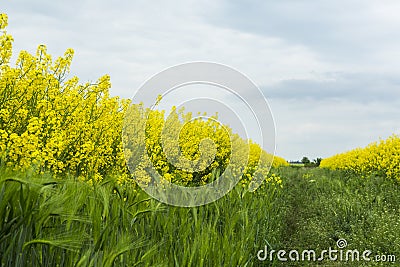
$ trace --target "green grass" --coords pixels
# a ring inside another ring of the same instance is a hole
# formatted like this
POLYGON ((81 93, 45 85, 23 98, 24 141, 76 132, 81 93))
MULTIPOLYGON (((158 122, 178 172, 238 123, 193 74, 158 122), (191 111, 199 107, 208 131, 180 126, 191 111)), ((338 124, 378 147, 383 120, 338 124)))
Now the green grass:
MULTIPOLYGON (((285 226, 280 238, 281 242, 280 248, 287 250, 296 249, 300 251, 307 249, 314 249, 318 251, 331 247, 336 249, 336 241, 341 238, 345 238, 349 246, 345 249, 356 249, 360 251, 371 250, 373 255, 380 254, 397 256, 400 262, 400 188, 398 182, 382 177, 373 175, 364 179, 350 172, 332 171, 318 168, 312 169, 294 169, 286 168, 281 170, 281 174, 286 177, 286 189, 279 205, 284 207, 285 220, 285 226)), ((325 266, 381 266, 376 262, 321 262, 325 266)), ((297 263, 293 262, 291 266, 308 266, 306 262, 297 263)), ((317 266, 317 263, 313 262, 309 266, 317 266)), ((290 266, 287 262, 284 266, 290 266)))
MULTIPOLYGON (((360 266, 360 263, 328 262, 299 262, 259 261, 256 253, 267 245, 269 249, 299 250, 312 249, 317 251, 331 247, 335 248, 338 238, 347 239, 349 249, 370 250, 375 254, 392 254, 400 257, 400 189, 396 182, 375 175, 364 179, 350 173, 318 169, 286 167, 275 171, 285 180, 284 189, 276 190, 272 187, 264 187, 253 193, 246 193, 240 188, 236 188, 221 199, 211 204, 195 208, 184 208, 168 206, 150 198, 143 192, 130 185, 117 185, 115 177, 109 177, 100 184, 93 186, 77 181, 72 177, 56 181, 50 174, 38 175, 31 172, 19 173, 2 169, 0 173, 0 266, 318 266, 343 266, 360 266)), ((361 266, 380 266, 375 261, 361 266)))
POLYGON ((305 166, 305 164, 301 163, 290 163, 290 165, 288 166, 295 168, 301 168, 305 166))
POLYGON ((62 181, 55 180, 49 175, 43 175, 39 176, 32 173, 19 174, 12 172, 3 171, 0 178, 0 255, 2 266, 110 266, 114 263, 124 264, 128 261, 123 255, 129 255, 138 261, 151 256, 151 249, 145 249, 148 245, 147 237, 142 233, 133 231, 131 224, 133 219, 142 216, 147 212, 157 212, 158 206, 144 207, 140 203, 140 196, 126 190, 125 197, 130 198, 129 202, 123 201, 122 189, 110 180, 93 187, 86 184, 69 179, 62 181), (131 208, 135 203, 137 208, 131 208))
POLYGON ((277 242, 274 238, 280 221, 272 215, 278 213, 278 207, 273 205, 279 193, 272 187, 265 187, 257 193, 247 193, 237 188, 221 199, 209 205, 193 208, 184 208, 168 206, 151 199, 142 191, 138 191, 130 185, 119 186, 112 177, 93 187, 70 178, 62 181, 55 180, 49 175, 36 175, 32 173, 16 173, 3 170, 0 176, 0 252, 1 266, 252 266, 257 263, 255 251, 267 242, 277 242))

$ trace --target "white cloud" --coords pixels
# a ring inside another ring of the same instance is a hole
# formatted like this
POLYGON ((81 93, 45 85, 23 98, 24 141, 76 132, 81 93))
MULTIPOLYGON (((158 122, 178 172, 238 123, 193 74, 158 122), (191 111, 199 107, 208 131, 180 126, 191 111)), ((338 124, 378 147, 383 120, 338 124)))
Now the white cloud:
POLYGON ((311 158, 324 157, 349 150, 356 147, 362 147, 381 138, 386 138, 394 133, 400 134, 400 129, 397 122, 400 115, 400 100, 393 105, 385 105, 380 102, 370 103, 369 104, 351 101, 343 99, 325 99, 316 101, 315 99, 287 100, 279 98, 269 100, 277 125, 277 153, 288 159, 294 160, 299 159, 303 156, 307 156, 311 158))
MULTIPOLYGON (((110 73, 114 84, 113 93, 129 96, 125 90, 136 88, 146 79, 165 68, 179 63, 196 60, 221 62, 235 67, 261 83, 292 77, 310 77, 312 71, 328 68, 311 51, 301 45, 291 44, 279 38, 258 35, 221 27, 216 27, 201 20, 196 12, 196 6, 187 3, 182 5, 160 4, 151 4, 147 2, 136 4, 124 2, 119 6, 110 2, 85 1, 77 8, 76 17, 74 10, 66 10, 61 17, 69 20, 58 20, 30 10, 24 10, 23 5, 17 8, 22 10, 21 14, 10 12, 10 30, 15 36, 16 48, 34 50, 37 44, 46 43, 50 51, 60 55, 67 47, 72 47, 77 51, 73 68, 74 72, 84 79, 92 80, 104 73, 110 73), (29 15, 31 19, 29 24, 22 23, 22 17, 29 15), (12 19, 14 15, 18 19, 12 19)), ((56 10, 63 10, 64 6, 60 4, 56 10)), ((50 15, 56 7, 50 5, 50 15)), ((200 10, 208 9, 207 5, 200 10)))
POLYGON ((400 39, 398 33, 400 22, 398 1, 348 1, 346 5, 338 2, 292 1, 267 2, 253 1, 243 3, 223 1, 126 1, 75 0, 66 2, 45 0, 31 2, 24 0, 2 2, 3 9, 9 16, 9 32, 14 36, 16 50, 25 49, 33 53, 38 45, 44 42, 53 56, 62 55, 66 48, 73 47, 76 52, 71 72, 85 81, 94 80, 106 73, 111 75, 113 85, 112 94, 129 98, 143 82, 158 72, 170 66, 189 61, 211 61, 230 65, 247 75, 274 97, 270 101, 278 128, 278 153, 291 159, 300 158, 304 155, 312 157, 324 156, 372 141, 380 136, 384 137, 398 129, 396 119, 400 114, 397 101, 380 96, 396 98, 399 84, 393 77, 398 77, 400 68, 400 39), (298 87, 284 95, 273 91, 274 87, 288 90, 287 80, 307 82, 290 84, 298 87), (374 99, 378 100, 365 105, 359 103, 365 99, 374 99), (371 77, 380 78, 379 82, 371 81, 371 77), (337 94, 341 99, 328 99, 337 94), (318 95, 310 99, 303 95, 318 95), (328 84, 330 89, 323 88, 328 84))

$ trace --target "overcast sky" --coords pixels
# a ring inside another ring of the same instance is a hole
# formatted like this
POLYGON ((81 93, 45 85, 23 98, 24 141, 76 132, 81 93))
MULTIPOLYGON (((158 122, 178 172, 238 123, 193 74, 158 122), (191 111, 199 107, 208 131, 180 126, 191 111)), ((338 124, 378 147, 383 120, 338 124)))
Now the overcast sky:
POLYGON ((394 133, 400 133, 400 15, 400 0, 319 1, 290 0, 284 1, 169 1, 85 0, 59 1, 43 0, 31 1, 14 0, 1 2, 0 9, 9 15, 8 32, 15 36, 14 51, 25 50, 33 53, 39 44, 46 44, 50 53, 55 57, 71 47, 76 51, 71 72, 80 78, 82 82, 95 80, 104 74, 110 74, 113 86, 111 90, 112 94, 130 98, 135 90, 150 77, 168 67, 189 61, 211 61, 228 65, 244 73, 256 83, 267 98, 275 119, 277 154, 289 160, 296 160, 306 156, 311 158, 325 157, 387 137, 394 133))

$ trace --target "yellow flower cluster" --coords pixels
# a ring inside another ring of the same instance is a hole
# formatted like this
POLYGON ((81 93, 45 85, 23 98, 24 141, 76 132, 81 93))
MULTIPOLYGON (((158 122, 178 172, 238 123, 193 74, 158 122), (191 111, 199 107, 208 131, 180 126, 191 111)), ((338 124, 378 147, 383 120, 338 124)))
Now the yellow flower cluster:
MULTIPOLYGON (((145 109, 140 105, 131 105, 127 110, 123 134, 123 140, 126 158, 134 176, 138 179, 140 184, 146 185, 152 181, 151 173, 146 170, 153 167, 163 179, 173 183, 185 186, 195 186, 202 185, 212 182, 224 172, 228 166, 233 175, 242 174, 242 185, 248 185, 255 175, 262 175, 262 177, 268 177, 269 166, 276 167, 289 164, 283 158, 275 157, 261 149, 259 145, 251 141, 247 142, 238 135, 232 133, 232 129, 219 123, 215 115, 204 119, 204 114, 193 117, 192 113, 185 113, 184 109, 178 110, 174 107, 166 119, 164 111, 145 109)), ((269 182, 278 182, 277 178, 273 177, 269 182)))
MULTIPOLYGON (((119 174, 122 182, 131 178, 126 162, 136 167, 132 175, 145 180, 149 178, 148 167, 149 161, 164 179, 182 185, 201 185, 209 182, 230 163, 233 144, 239 144, 245 157, 250 152, 248 164, 243 174, 244 180, 250 180, 255 173, 267 170, 269 165, 278 166, 287 164, 284 159, 270 155, 252 142, 248 143, 233 133, 230 128, 217 122, 215 116, 205 120, 193 117, 191 113, 173 109, 167 119, 164 111, 145 109, 142 104, 133 104, 128 100, 110 96, 109 91, 111 85, 109 76, 104 76, 93 83, 80 84, 77 76, 67 79, 74 51, 69 48, 63 56, 55 60, 48 54, 44 45, 38 46, 35 56, 25 51, 20 52, 15 67, 11 67, 9 62, 12 54, 12 37, 6 33, 7 15, 0 14, 0 26, 3 33, 0 39, 1 44, 0 61, 0 163, 18 169, 25 169, 34 166, 40 171, 49 170, 59 175, 70 174, 92 183, 99 181, 107 174, 119 174), (123 144, 133 149, 125 152, 123 144), (122 135, 123 129, 130 138, 126 138, 122 135), (146 157, 151 160, 144 161, 146 157)), ((274 183, 279 181, 273 178, 274 183)))
POLYGON ((391 178, 400 180, 400 136, 394 135, 388 138, 388 139, 373 143, 364 148, 358 148, 345 153, 339 154, 323 160, 322 161, 320 166, 326 168, 351 170, 362 175, 367 175, 373 173, 379 173, 391 178))
POLYGON ((13 40, 12 36, 8 34, 5 30, 8 24, 8 18, 6 14, 0 14, 0 32, 1 30, 2 34, 0 37, 0 45, 1 49, 0 54, 0 63, 1 65, 10 63, 9 62, 12 54, 12 44, 13 40))
MULTIPOLYGON (((110 172, 125 173, 125 162, 121 144, 120 132, 125 109, 129 105, 128 101, 109 96, 110 80, 109 76, 104 76, 94 83, 79 84, 77 77, 66 80, 74 51, 69 48, 63 56, 53 61, 43 45, 39 46, 34 56, 25 51, 20 52, 15 67, 11 67, 9 63, 12 52, 12 38, 3 31, 1 38, 0 69, 0 149, 1 163, 19 169, 30 168, 33 164, 39 171, 50 170, 56 173, 69 173, 83 179, 101 180, 102 176, 110 172)), ((1 15, 0 20, 2 30, 7 24, 7 15, 1 15)))

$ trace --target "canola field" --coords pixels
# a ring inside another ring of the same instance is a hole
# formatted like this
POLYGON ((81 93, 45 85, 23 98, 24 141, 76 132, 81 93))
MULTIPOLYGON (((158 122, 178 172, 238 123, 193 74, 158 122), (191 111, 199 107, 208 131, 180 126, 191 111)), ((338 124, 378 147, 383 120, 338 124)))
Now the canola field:
POLYGON ((390 178, 400 180, 400 136, 394 135, 387 139, 372 143, 364 148, 357 148, 353 150, 324 159, 321 163, 321 167, 333 169, 350 170, 363 176, 369 175, 373 173, 377 173, 390 178))
POLYGON ((222 171, 228 163, 231 153, 231 144, 242 150, 248 164, 242 178, 249 180, 257 170, 256 165, 260 166, 258 171, 266 173, 271 165, 275 167, 287 164, 285 160, 267 153, 256 144, 242 139, 227 126, 221 125, 212 120, 192 120, 192 114, 179 110, 173 109, 169 120, 165 120, 165 112, 144 107, 139 103, 130 103, 130 100, 110 96, 109 90, 111 86, 109 75, 102 76, 95 83, 80 83, 77 77, 68 77, 74 51, 68 48, 64 55, 54 60, 47 52, 45 45, 40 45, 34 55, 21 50, 14 66, 10 62, 13 39, 5 30, 7 23, 7 17, 4 13, 1 18, 1 29, 3 33, 1 40, 2 47, 0 61, 1 74, 0 87, 0 152, 2 165, 12 166, 14 170, 24 170, 34 167, 39 173, 47 170, 57 175, 69 174, 75 176, 80 180, 92 183, 101 181, 107 174, 118 174, 120 182, 129 182, 131 178, 126 166, 126 161, 137 161, 137 171, 132 174, 139 179, 149 179, 144 171, 146 167, 141 161, 141 157, 136 156, 137 151, 131 151, 128 156, 124 152, 122 131, 125 127, 125 133, 135 137, 131 141, 130 147, 145 147, 153 165, 164 179, 181 185, 204 184, 211 181, 212 171, 222 171), (169 163, 162 144, 174 144, 167 134, 160 134, 166 123, 171 132, 180 132, 178 143, 183 155, 190 160, 198 159, 200 152, 199 145, 201 140, 208 138, 213 141, 217 148, 213 161, 209 162, 205 159, 199 163, 201 172, 181 171, 191 166, 175 167, 169 163), (130 125, 124 125, 125 116, 129 117, 130 125), (137 134, 138 129, 144 128, 143 136, 137 134), (202 165, 210 165, 206 170, 202 165), (166 135, 167 141, 161 139, 166 135))
POLYGON ((7 14, 0 15, 0 266, 325 266, 372 266, 395 265, 400 258, 400 177, 400 137, 396 135, 368 146, 323 159, 319 167, 291 167, 285 159, 273 155, 251 140, 244 140, 227 125, 218 124, 216 115, 207 120, 201 119, 183 109, 167 111, 152 109, 141 104, 110 95, 111 79, 107 74, 94 82, 82 82, 69 74, 74 51, 68 48, 62 57, 53 58, 41 44, 34 54, 23 51, 19 52, 15 62, 11 62, 13 52, 13 36, 7 32, 7 14), (233 175, 241 175, 238 184, 225 196, 210 204, 190 208, 169 206, 154 199, 141 189, 152 182, 152 174, 148 170, 151 165, 165 182, 187 187, 197 187, 211 183, 228 168, 233 175), (260 250, 311 249, 321 250, 336 246, 337 242, 345 239, 351 249, 371 250, 375 257, 369 262, 333 262, 326 260, 281 262, 276 256, 268 260, 257 257, 260 250), (248 190, 251 181, 263 177, 263 183, 254 191, 248 190), (385 257, 386 262, 377 262, 377 256, 385 257), (233 152, 240 156, 232 160, 233 152))

